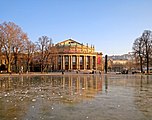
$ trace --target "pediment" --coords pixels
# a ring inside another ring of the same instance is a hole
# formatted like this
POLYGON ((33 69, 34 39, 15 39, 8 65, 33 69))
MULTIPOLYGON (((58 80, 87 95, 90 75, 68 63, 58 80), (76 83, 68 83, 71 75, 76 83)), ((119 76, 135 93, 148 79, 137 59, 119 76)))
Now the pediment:
POLYGON ((74 40, 70 39, 66 40, 65 40, 56 44, 57 45, 61 46, 63 45, 67 46, 65 45, 82 45, 82 44, 74 40))

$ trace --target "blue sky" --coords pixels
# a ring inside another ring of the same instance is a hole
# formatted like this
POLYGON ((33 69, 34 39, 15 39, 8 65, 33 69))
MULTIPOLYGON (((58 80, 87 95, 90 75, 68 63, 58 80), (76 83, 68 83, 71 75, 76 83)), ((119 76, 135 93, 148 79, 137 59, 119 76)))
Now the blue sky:
POLYGON ((152 31, 152 0, 0 0, 1 5, 0 10, 0 23, 7 22, 13 22, 21 27, 23 31, 27 33, 30 40, 34 42, 38 40, 39 37, 45 35, 53 39, 54 44, 55 43, 71 38, 81 43, 87 44, 91 45, 91 44, 95 46, 97 51, 101 51, 105 56, 105 54, 110 55, 119 55, 127 53, 132 51, 132 46, 135 39, 141 35, 143 31, 147 29, 152 31))

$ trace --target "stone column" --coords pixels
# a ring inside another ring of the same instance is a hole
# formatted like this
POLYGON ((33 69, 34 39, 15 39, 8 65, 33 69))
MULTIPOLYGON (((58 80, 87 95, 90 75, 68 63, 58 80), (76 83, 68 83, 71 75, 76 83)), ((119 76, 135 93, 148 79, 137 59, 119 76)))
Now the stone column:
POLYGON ((73 58, 71 54, 71 71, 73 68, 73 58))
POLYGON ((61 65, 63 65, 62 69, 65 70, 65 56, 63 54, 62 59, 63 64, 61 65))
POLYGON ((61 66, 61 69, 63 69, 63 64, 62 59, 62 55, 60 56, 61 60, 60 62, 61 66))
POLYGON ((78 56, 78 68, 80 71, 80 56, 78 56))
POLYGON ((86 69, 90 68, 89 67, 88 63, 89 59, 87 55, 86 58, 86 69))
POLYGON ((78 69, 78 56, 76 54, 76 69, 78 69))
POLYGON ((86 55, 84 55, 84 60, 83 58, 84 62, 84 71, 86 68, 86 55))
POLYGON ((90 56, 87 56, 87 63, 89 70, 90 68, 90 56))
POLYGON ((80 62, 78 54, 76 57, 76 58, 77 63, 76 61, 77 68, 79 71, 80 69, 80 62))
POLYGON ((94 57, 90 56, 90 68, 92 71, 93 67, 93 58, 94 57))
POLYGON ((69 67, 68 65, 69 69, 69 71, 71 67, 70 66, 71 66, 70 63, 71 65, 70 59, 70 55, 68 56, 69 60, 68 62, 69 62, 69 67))
POLYGON ((54 66, 57 71, 58 68, 58 56, 55 56, 55 65, 54 66))

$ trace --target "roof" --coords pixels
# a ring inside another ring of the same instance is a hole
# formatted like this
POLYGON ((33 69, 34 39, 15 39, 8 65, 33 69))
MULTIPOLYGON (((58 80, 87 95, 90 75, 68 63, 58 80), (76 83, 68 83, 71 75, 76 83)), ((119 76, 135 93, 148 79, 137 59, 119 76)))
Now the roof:
POLYGON ((66 40, 65 40, 56 44, 57 45, 84 45, 74 40, 70 39, 66 40))

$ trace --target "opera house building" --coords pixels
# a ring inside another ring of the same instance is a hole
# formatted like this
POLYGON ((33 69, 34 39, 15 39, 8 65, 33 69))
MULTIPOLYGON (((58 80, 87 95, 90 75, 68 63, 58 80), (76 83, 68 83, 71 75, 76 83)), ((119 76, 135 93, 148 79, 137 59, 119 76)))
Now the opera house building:
POLYGON ((74 40, 70 39, 63 41, 56 44, 55 46, 58 52, 57 53, 57 59, 55 65, 55 69, 62 70, 93 70, 91 69, 98 70, 103 70, 102 53, 100 52, 95 52, 95 47, 91 45, 92 46, 85 45, 74 40))

